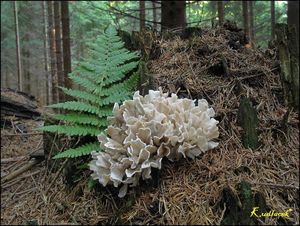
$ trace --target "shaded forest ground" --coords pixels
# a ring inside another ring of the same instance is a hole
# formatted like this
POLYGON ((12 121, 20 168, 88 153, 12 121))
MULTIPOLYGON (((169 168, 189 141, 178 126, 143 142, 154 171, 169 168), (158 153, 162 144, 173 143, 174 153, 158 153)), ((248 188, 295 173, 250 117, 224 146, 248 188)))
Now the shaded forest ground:
MULTIPOLYGON (((97 188, 90 190, 88 184, 89 171, 84 171, 77 181, 77 185, 69 190, 64 184, 65 178, 55 172, 46 173, 45 160, 11 182, 1 183, 1 224, 106 224, 215 224, 226 223, 225 218, 232 215, 230 209, 236 209, 242 217, 256 224, 299 224, 299 140, 298 115, 284 104, 282 89, 280 82, 276 48, 263 51, 245 47, 242 37, 237 32, 219 28, 201 32, 200 36, 184 40, 176 37, 161 39, 149 37, 156 41, 148 48, 158 50, 148 63, 149 73, 153 76, 155 88, 161 86, 164 91, 175 92, 182 97, 195 98, 205 98, 216 111, 216 118, 219 122, 219 146, 194 160, 184 159, 176 163, 164 162, 164 167, 154 181, 143 182, 141 186, 130 190, 129 195, 122 199, 116 198, 117 190, 112 188, 97 188), (242 96, 249 97, 258 115, 258 126, 259 142, 257 149, 244 148, 242 140, 244 131, 238 124, 238 108, 242 96), (289 219, 270 217, 256 219, 249 218, 252 208, 257 204, 256 200, 247 204, 239 187, 244 181, 250 186, 249 193, 253 200, 256 194, 261 194, 265 209, 282 212, 292 208, 289 219), (224 198, 229 196, 238 201, 227 202, 224 198), (233 194, 227 195, 229 189, 233 194)), ((31 152, 42 147, 42 136, 10 136, 4 135, 16 133, 15 127, 1 129, 1 158, 16 157, 22 155, 27 156, 31 152)), ((1 176, 20 167, 27 162, 26 158, 15 162, 1 163, 1 176)), ((21 121, 27 128, 28 133, 40 123, 32 120, 21 121)))

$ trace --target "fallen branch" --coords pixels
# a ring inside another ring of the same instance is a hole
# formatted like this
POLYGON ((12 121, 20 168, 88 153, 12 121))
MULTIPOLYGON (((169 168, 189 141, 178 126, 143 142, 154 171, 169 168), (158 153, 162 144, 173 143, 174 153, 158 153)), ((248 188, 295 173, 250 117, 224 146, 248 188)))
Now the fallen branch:
POLYGON ((275 187, 279 187, 293 189, 299 189, 299 186, 291 185, 277 184, 266 183, 262 183, 256 182, 258 183, 254 183, 258 185, 270 186, 275 187))
POLYGON ((21 174, 27 171, 33 167, 35 165, 40 162, 40 160, 34 159, 31 160, 26 164, 20 168, 15 171, 14 171, 8 175, 3 179, 2 183, 9 181, 15 178, 21 174))
POLYGON ((25 181, 20 185, 16 188, 16 189, 6 200, 7 203, 16 193, 25 183, 25 181))
MULTIPOLYGON (((250 79, 264 75, 266 75, 266 72, 260 72, 260 73, 252 75, 241 77, 237 78, 239 81, 246 80, 246 79, 250 79)), ((275 67, 271 69, 270 72, 274 71, 278 69, 278 67, 275 67)))
POLYGON ((43 133, 20 133, 18 134, 1 134, 1 136, 19 136, 34 135, 43 135, 43 133))
POLYGON ((14 162, 22 160, 26 158, 28 156, 16 156, 18 157, 13 157, 9 158, 1 159, 1 164, 6 163, 14 162))
POLYGON ((8 184, 8 183, 2 185, 2 189, 8 188, 9 187, 15 184, 21 182, 19 181, 25 178, 33 176, 41 172, 39 171, 41 170, 38 170, 34 172, 20 177, 16 180, 8 184))

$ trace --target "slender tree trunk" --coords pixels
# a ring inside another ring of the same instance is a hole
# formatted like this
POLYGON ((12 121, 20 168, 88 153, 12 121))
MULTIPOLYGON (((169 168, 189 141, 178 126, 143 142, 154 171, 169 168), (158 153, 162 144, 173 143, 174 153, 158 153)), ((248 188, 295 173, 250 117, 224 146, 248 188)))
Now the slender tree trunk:
POLYGON ((9 88, 10 86, 10 82, 9 75, 9 71, 8 73, 6 69, 5 80, 5 82, 6 86, 4 87, 9 88))
MULTIPOLYGON (((61 34, 61 23, 60 2, 58 1, 54 1, 54 16, 55 32, 56 56, 56 65, 58 82, 58 86, 64 86, 63 66, 62 57, 62 53, 61 34)), ((63 94, 62 90, 58 89, 58 92, 59 102, 63 102, 64 100, 64 92, 63 94)))
MULTIPOLYGON (((209 1, 209 7, 212 15, 211 22, 211 26, 212 28, 215 27, 216 23, 216 18, 218 18, 219 18, 218 15, 218 1, 209 1)), ((201 3, 202 2, 198 2, 200 8, 201 3)), ((219 23, 219 19, 218 19, 218 23, 219 23)))
POLYGON ((299 112, 299 1, 288 1, 288 36, 287 40, 290 54, 290 68, 291 76, 289 76, 289 79, 292 79, 292 86, 288 88, 290 88, 293 94, 293 101, 295 109, 299 112))
MULTIPOLYGON (((62 1, 61 4, 62 27, 63 43, 63 51, 64 75, 64 83, 65 87, 70 88, 72 88, 72 83, 68 75, 71 71, 71 59, 70 40, 70 34, 69 15, 69 8, 68 1, 62 1)), ((65 96, 66 100, 70 100, 73 99, 69 96, 65 96)))
POLYGON ((242 2, 243 10, 243 15, 244 31, 245 33, 248 38, 249 39, 250 39, 249 24, 249 12, 248 1, 244 1, 242 2))
POLYGON ((46 1, 42 1, 43 18, 44 32, 44 64, 46 83, 46 103, 48 106, 51 102, 52 103, 51 87, 51 83, 49 69, 49 47, 48 41, 47 24, 47 12, 46 1))
POLYGON ((186 26, 186 5, 185 1, 161 1, 162 12, 161 18, 162 26, 162 30, 176 28, 183 28, 183 30, 186 26))
POLYGON ((157 18, 156 5, 155 0, 152 0, 153 19, 154 22, 153 26, 153 30, 157 31, 155 30, 157 30, 157 26, 156 21, 157 23, 157 18))
POLYGON ((189 18, 190 16, 190 4, 187 4, 186 7, 186 11, 185 9, 186 13, 186 18, 189 18))
MULTIPOLYGON (((30 75, 30 51, 27 46, 23 46, 21 51, 22 53, 21 55, 23 56, 22 59, 23 64, 22 62, 23 68, 22 66, 23 71, 22 76, 23 74, 23 91, 27 93, 30 93, 31 91, 30 86, 31 82, 30 75)), ((30 41, 28 31, 24 36, 24 43, 28 43, 30 41)))
POLYGON ((139 11, 140 13, 140 32, 143 32, 145 29, 145 1, 141 0, 139 1, 139 5, 140 11, 139 11))
POLYGON ((23 81, 22 74, 21 61, 20 46, 19 31, 18 16, 17 3, 18 2, 14 1, 14 10, 15 28, 16 46, 17 63, 18 81, 18 87, 19 91, 22 91, 23 89, 23 81))
POLYGON ((48 26, 49 46, 50 60, 50 64, 51 68, 50 73, 51 78, 50 78, 52 85, 52 103, 57 103, 58 101, 57 85, 58 85, 57 81, 56 68, 55 48, 56 49, 55 43, 55 39, 54 20, 53 5, 53 1, 49 1, 47 2, 48 6, 48 26))
POLYGON ((254 47, 255 43, 255 28, 254 23, 255 25, 254 16, 253 9, 255 2, 256 1, 249 1, 249 12, 250 28, 250 38, 252 46, 254 47))
POLYGON ((272 41, 275 37, 275 22, 276 24, 275 15, 275 1, 273 0, 271 0, 270 4, 271 2, 271 35, 272 41))
POLYGON ((224 2, 222 1, 218 1, 217 3, 218 13, 219 25, 222 26, 224 22, 224 2))
POLYGON ((296 34, 296 41, 295 39, 296 44, 295 49, 294 47, 296 59, 297 59, 299 63, 299 1, 288 1, 288 17, 287 22, 290 29, 292 29, 292 27, 294 27, 296 34))

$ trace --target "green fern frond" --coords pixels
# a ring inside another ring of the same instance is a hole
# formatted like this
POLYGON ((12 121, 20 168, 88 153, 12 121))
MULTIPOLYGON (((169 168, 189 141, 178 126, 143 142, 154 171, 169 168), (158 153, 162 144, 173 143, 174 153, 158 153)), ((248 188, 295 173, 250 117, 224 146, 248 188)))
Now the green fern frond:
MULTIPOLYGON (((125 100, 131 98, 138 82, 138 70, 139 58, 136 52, 130 52, 124 48, 124 42, 117 36, 117 32, 114 28, 110 27, 88 45, 88 57, 81 62, 79 62, 73 72, 68 75, 73 82, 81 87, 81 89, 73 89, 60 87, 64 93, 76 99, 76 100, 53 104, 48 107, 70 111, 65 114, 58 114, 53 116, 54 119, 65 121, 65 125, 51 125, 43 127, 39 130, 45 131, 73 136, 96 136, 102 132, 109 123, 106 116, 111 116, 114 103, 120 103, 125 100)), ((88 144, 74 149, 70 149, 55 156, 55 158, 72 157, 78 157, 85 154, 89 154, 93 149, 99 148, 98 142, 94 144, 88 144)))
POLYGON ((86 89, 88 91, 93 92, 98 89, 99 89, 99 86, 98 86, 93 82, 89 79, 83 76, 79 75, 76 75, 75 73, 73 74, 69 74, 69 77, 74 83, 79 85, 86 89))
POLYGON ((89 135, 96 136, 100 134, 103 130, 102 130, 98 127, 89 126, 87 125, 48 125, 50 126, 45 126, 39 129, 39 130, 56 133, 60 134, 64 134, 72 136, 84 136, 89 135))
POLYGON ((132 92, 133 95, 133 89, 134 91, 136 87, 138 82, 139 77, 137 73, 133 73, 129 78, 122 83, 117 83, 113 84, 107 88, 106 87, 102 89, 102 95, 108 96, 113 95, 116 91, 117 90, 127 91, 132 92))
POLYGON ((136 67, 137 67, 138 63, 136 62, 132 62, 115 68, 117 69, 117 70, 110 74, 110 75, 104 82, 103 80, 103 85, 105 86, 120 80, 124 78, 127 72, 130 71, 136 67))
POLYGON ((105 105, 115 103, 120 103, 132 97, 132 92, 130 92, 123 90, 125 91, 121 93, 117 93, 117 92, 112 95, 107 97, 102 100, 102 103, 105 105))
POLYGON ((68 95, 73 97, 78 98, 89 101, 96 103, 98 102, 99 98, 98 96, 88 92, 79 90, 70 89, 62 87, 59 87, 64 93, 68 95))
POLYGON ((100 151, 99 143, 97 142, 93 143, 89 143, 81 146, 77 148, 71 149, 69 149, 54 156, 53 159, 66 158, 72 158, 79 157, 81 156, 90 154, 93 151, 100 151))
POLYGON ((108 121, 106 119, 100 118, 96 116, 88 114, 68 113, 70 114, 59 114, 52 116, 54 119, 61 120, 68 122, 81 124, 85 124, 102 127, 105 127, 109 125, 108 121))
POLYGON ((112 111, 111 107, 106 107, 100 108, 91 104, 77 101, 68 101, 68 102, 53 104, 54 105, 50 105, 47 107, 56 108, 69 110, 76 111, 82 111, 95 114, 99 116, 99 117, 103 117, 111 115, 112 111))

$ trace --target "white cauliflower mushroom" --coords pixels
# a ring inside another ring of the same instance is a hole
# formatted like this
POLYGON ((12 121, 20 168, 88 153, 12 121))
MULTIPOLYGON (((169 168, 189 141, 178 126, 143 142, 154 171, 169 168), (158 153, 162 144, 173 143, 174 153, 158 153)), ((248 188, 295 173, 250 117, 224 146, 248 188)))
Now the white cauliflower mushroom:
POLYGON ((98 180, 103 185, 112 184, 116 187, 123 184, 119 192, 119 197, 123 197, 127 194, 128 184, 132 187, 138 184, 140 177, 144 180, 151 178, 151 167, 161 169, 162 158, 165 157, 172 161, 176 160, 182 157, 188 157, 193 159, 208 150, 216 147, 219 144, 211 140, 219 136, 218 126, 217 128, 218 121, 214 119, 215 111, 209 107, 206 99, 200 99, 196 105, 196 101, 185 98, 180 100, 175 93, 168 97, 168 93, 163 93, 161 89, 158 91, 150 90, 148 95, 143 96, 139 95, 139 91, 135 92, 132 100, 127 100, 120 106, 116 103, 113 109, 113 116, 108 118, 111 122, 106 131, 108 136, 103 134, 99 135, 98 139, 103 152, 92 152, 93 159, 88 165, 93 172, 91 176, 94 180, 98 180))

